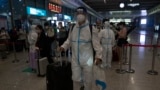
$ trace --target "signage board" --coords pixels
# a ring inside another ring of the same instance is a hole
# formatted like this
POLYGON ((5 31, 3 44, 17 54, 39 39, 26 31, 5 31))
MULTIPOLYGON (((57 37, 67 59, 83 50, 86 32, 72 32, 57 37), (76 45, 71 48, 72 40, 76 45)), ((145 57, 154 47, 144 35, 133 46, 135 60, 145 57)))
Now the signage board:
POLYGON ((42 16, 46 16, 46 10, 34 8, 32 7, 27 7, 27 14, 31 15, 42 16))
POLYGON ((57 13, 61 13, 62 7, 61 6, 50 3, 49 3, 48 7, 50 11, 57 12, 57 13))

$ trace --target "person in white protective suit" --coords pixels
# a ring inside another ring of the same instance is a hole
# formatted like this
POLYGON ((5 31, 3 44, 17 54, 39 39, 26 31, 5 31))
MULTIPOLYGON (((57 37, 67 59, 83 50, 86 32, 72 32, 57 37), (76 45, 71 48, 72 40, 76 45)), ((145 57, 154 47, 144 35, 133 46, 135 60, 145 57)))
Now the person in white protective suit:
POLYGON ((108 20, 109 19, 104 19, 103 21, 104 29, 100 31, 99 35, 100 41, 101 39, 101 44, 103 48, 103 58, 104 64, 103 62, 104 67, 108 67, 111 68, 112 56, 112 48, 114 47, 115 43, 115 36, 113 30, 110 29, 110 24, 108 20))
POLYGON ((36 72, 36 66, 37 68, 36 61, 36 48, 37 50, 36 44, 38 36, 37 32, 36 31, 36 25, 32 25, 31 28, 31 30, 28 35, 29 51, 29 62, 30 66, 34 72, 35 70, 36 72))
POLYGON ((93 58, 94 60, 95 58, 95 62, 98 66, 98 64, 101 64, 102 60, 102 48, 100 44, 100 41, 98 37, 98 33, 96 29, 93 26, 92 29, 90 32, 90 29, 89 23, 87 19, 87 11, 84 7, 80 7, 76 9, 76 13, 77 21, 76 25, 73 28, 73 30, 70 30, 68 38, 64 43, 59 49, 59 51, 67 50, 71 45, 72 49, 72 59, 71 63, 72 67, 72 72, 73 86, 73 90, 82 90, 83 87, 84 89, 85 90, 92 90, 92 82, 93 76, 92 78, 93 71, 92 69, 94 62, 93 58), (97 55, 93 56, 93 47, 96 53, 96 54, 97 55))

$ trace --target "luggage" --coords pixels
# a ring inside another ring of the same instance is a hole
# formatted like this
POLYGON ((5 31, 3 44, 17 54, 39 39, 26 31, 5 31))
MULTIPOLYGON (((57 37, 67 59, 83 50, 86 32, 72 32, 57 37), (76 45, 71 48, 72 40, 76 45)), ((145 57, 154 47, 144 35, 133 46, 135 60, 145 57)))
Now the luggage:
POLYGON ((93 83, 92 90, 107 90, 106 76, 105 72, 105 68, 102 68, 101 65, 97 66, 98 65, 93 65, 93 83))
POLYGON ((37 64, 37 68, 36 72, 37 70, 37 75, 41 77, 45 76, 46 74, 46 70, 48 63, 47 57, 40 58, 40 51, 36 51, 38 52, 37 64))
POLYGON ((40 76, 45 76, 46 74, 46 70, 48 63, 47 58, 45 57, 37 60, 37 67, 38 65, 37 70, 37 75, 40 76))
POLYGON ((56 60, 58 61, 54 63, 47 66, 46 83, 47 81, 47 90, 73 90, 73 84, 72 77, 71 64, 68 60, 68 62, 61 58, 58 59, 62 59, 60 61, 56 60))
POLYGON ((119 61, 119 57, 117 52, 118 51, 114 50, 112 52, 112 61, 114 62, 118 62, 119 61))

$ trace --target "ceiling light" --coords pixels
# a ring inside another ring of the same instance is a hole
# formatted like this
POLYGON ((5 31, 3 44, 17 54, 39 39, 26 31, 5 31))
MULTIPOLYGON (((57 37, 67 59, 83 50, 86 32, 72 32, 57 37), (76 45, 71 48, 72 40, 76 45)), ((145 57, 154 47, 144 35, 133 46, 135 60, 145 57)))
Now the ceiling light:
POLYGON ((138 3, 129 3, 128 6, 135 7, 141 5, 138 3))
POLYGON ((141 10, 142 13, 146 13, 148 11, 146 10, 141 10))
POLYGON ((9 12, 8 15, 11 15, 11 12, 9 12))
POLYGON ((121 14, 119 13, 127 14, 131 14, 133 12, 131 11, 109 11, 110 14, 121 14))
POLYGON ((147 10, 141 10, 141 15, 143 16, 147 16, 147 10))
POLYGON ((125 6, 125 4, 124 3, 120 3, 120 8, 124 8, 125 6))

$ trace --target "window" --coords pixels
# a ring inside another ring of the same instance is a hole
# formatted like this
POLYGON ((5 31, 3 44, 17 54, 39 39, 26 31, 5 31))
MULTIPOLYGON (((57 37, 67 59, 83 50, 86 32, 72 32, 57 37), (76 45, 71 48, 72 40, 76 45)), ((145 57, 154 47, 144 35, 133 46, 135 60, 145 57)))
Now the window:
POLYGON ((147 24, 147 19, 141 19, 141 24, 143 25, 147 24))

